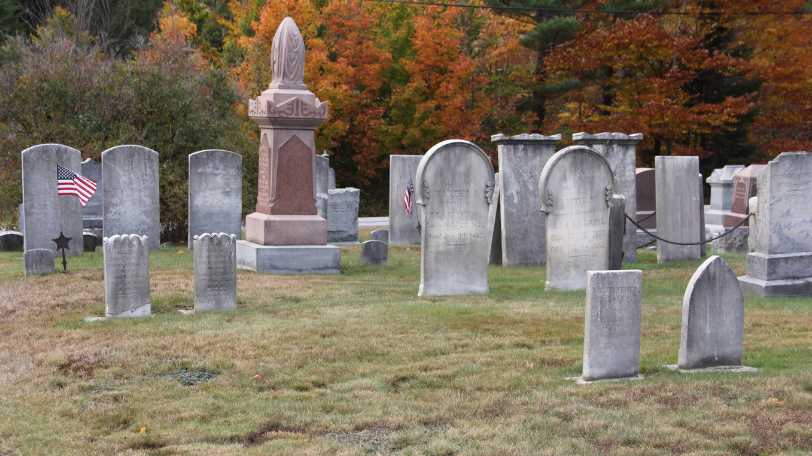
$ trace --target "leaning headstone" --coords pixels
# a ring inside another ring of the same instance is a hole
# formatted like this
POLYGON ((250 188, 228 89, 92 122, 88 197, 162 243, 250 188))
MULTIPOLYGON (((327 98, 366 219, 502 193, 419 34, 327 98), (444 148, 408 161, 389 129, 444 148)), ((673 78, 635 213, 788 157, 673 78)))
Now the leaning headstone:
POLYGON ((656 217, 654 216, 656 209, 656 197, 655 174, 654 168, 636 168, 636 185, 637 195, 636 199, 637 205, 637 223, 648 230, 653 230, 657 228, 656 223, 656 217))
POLYGON ((241 239, 242 211, 242 155, 224 150, 204 150, 188 155, 189 177, 188 244, 191 249, 194 245, 194 236, 206 233, 225 233, 235 235, 237 239, 241 239))
POLYGON ((358 213, 360 201, 360 190, 352 188, 328 190, 328 242, 333 243, 358 243, 358 213))
POLYGON ((21 232, 0 230, 0 251, 10 252, 11 251, 23 251, 24 241, 23 236, 21 232))
POLYGON ((610 209, 608 238, 609 248, 608 247, 609 261, 608 270, 618 270, 622 269, 622 265, 624 253, 623 245, 626 226, 625 209, 625 197, 621 195, 613 195, 613 203, 610 209))
POLYGON ((149 247, 147 236, 131 235, 114 235, 103 239, 104 259, 105 307, 106 318, 131 318, 149 316, 151 312, 150 299, 149 261, 148 253, 149 247))
POLYGON ((623 271, 587 271, 587 292, 585 318, 585 328, 583 374, 582 379, 588 381, 607 379, 639 378, 639 357, 641 334, 642 294, 642 270, 625 270, 623 271))
POLYGON ((705 219, 707 224, 716 225, 723 225, 725 214, 731 212, 734 190, 734 175, 746 167, 743 165, 728 165, 722 168, 714 170, 711 175, 706 181, 710 186, 711 190, 711 199, 710 208, 705 211, 705 219))
POLYGON ((689 243, 695 245, 680 245, 657 241, 657 254, 658 262, 697 260, 701 257, 700 246, 696 243, 700 242, 700 216, 701 212, 698 208, 701 202, 697 177, 699 173, 699 158, 695 156, 656 156, 655 160, 657 209, 656 214, 658 236, 669 241, 680 243, 689 243))
POLYGON ((784 152, 759 172, 758 177, 757 233, 754 252, 747 254, 747 274, 739 279, 745 295, 768 296, 812 295, 812 208, 812 154, 804 152, 784 152))
POLYGON ((379 229, 371 232, 371 240, 374 240, 384 242, 388 244, 389 236, 389 230, 387 229, 379 229))
POLYGON ((415 185, 416 201, 424 224, 421 236, 421 280, 418 296, 452 295, 488 292, 487 276, 490 240, 487 220, 494 190, 494 172, 489 158, 476 144, 460 140, 448 140, 440 143, 431 148, 421 160, 417 170, 415 185))
POLYGON ((55 253, 53 249, 33 249, 25 251, 23 258, 24 260, 24 274, 26 277, 34 275, 38 275, 51 274, 55 272, 55 261, 54 263, 55 253))
POLYGON ((220 233, 206 233, 194 236, 194 281, 195 293, 194 308, 195 312, 214 310, 232 310, 237 308, 236 244, 237 235, 222 232, 220 233))
POLYGON ((494 203, 490 205, 488 216, 488 227, 491 231, 490 240, 491 238, 489 264, 502 264, 503 259, 502 248, 501 212, 500 197, 501 179, 499 173, 494 174, 495 183, 493 199, 494 203))
POLYGON ((376 265, 386 265, 388 257, 388 245, 384 242, 376 240, 372 240, 368 241, 365 241, 362 246, 361 264, 376 265))
POLYGON ((94 233, 85 231, 87 232, 83 232, 83 243, 85 252, 95 252, 97 245, 98 241, 98 237, 94 233))
MULTIPOLYGON (((748 203, 750 199, 757 196, 757 173, 767 165, 752 165, 735 174, 733 178, 733 194, 730 213, 725 214, 723 224, 726 228, 735 226, 747 217, 748 211, 748 203)), ((749 220, 744 222, 742 226, 749 226, 749 220)))
POLYGON ((722 258, 714 255, 707 259, 696 271, 689 282, 683 299, 682 329, 678 363, 679 369, 694 369, 725 366, 740 366, 742 361, 744 310, 744 299, 736 275, 722 258))
POLYGON ((745 254, 750 252, 748 239, 750 228, 745 226, 740 226, 721 238, 713 240, 711 244, 711 251, 714 254, 729 253, 745 254))
POLYGON ((501 179, 499 210, 501 214, 501 235, 502 265, 507 266, 540 266, 546 263, 546 226, 545 215, 538 210, 538 181, 545 165, 554 154, 557 142, 561 139, 561 135, 546 136, 538 134, 523 134, 512 136, 498 134, 491 137, 491 141, 498 145, 498 156, 501 179))
POLYGON ((147 237, 150 249, 160 248, 159 170, 158 163, 158 153, 143 146, 129 145, 112 147, 102 153, 102 169, 104 185, 103 192, 103 214, 104 237, 134 234, 147 237))
POLYGON ((419 155, 390 155, 389 209, 389 215, 390 245, 399 245, 419 243, 421 239, 421 229, 417 226, 422 223, 418 209, 414 202, 417 198, 418 188, 414 185, 417 168, 423 156, 419 155), (413 182, 414 192, 412 198, 413 206, 411 212, 407 213, 404 201, 409 180, 413 182))
POLYGON ((58 238, 60 231, 71 240, 66 253, 70 255, 79 255, 83 254, 82 229, 82 209, 79 197, 72 195, 58 195, 56 168, 57 163, 77 173, 81 170, 81 153, 77 150, 60 144, 44 144, 31 147, 22 152, 22 191, 24 218, 23 231, 25 251, 36 249, 56 249, 53 239, 58 238))
POLYGON ((539 181, 539 194, 541 198, 541 210, 547 214, 547 274, 546 289, 557 290, 569 290, 586 289, 586 271, 607 270, 609 266, 609 224, 610 208, 613 203, 613 175, 608 162, 598 153, 583 146, 571 146, 556 153, 545 166, 539 181))
POLYGON ((103 190, 102 167, 101 163, 97 162, 90 158, 81 162, 81 175, 89 179, 96 181, 96 191, 90 198, 82 210, 83 224, 84 229, 90 229, 99 230, 103 228, 103 190))

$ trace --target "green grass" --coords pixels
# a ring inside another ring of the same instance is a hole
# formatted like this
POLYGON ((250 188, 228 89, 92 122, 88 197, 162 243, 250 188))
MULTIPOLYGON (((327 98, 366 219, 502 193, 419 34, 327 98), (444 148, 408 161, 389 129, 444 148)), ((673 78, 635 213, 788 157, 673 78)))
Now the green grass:
MULTIPOLYGON (((676 363, 680 336, 682 299, 686 284, 701 262, 657 264, 654 252, 640 252, 640 264, 623 266, 644 270, 641 370, 646 379, 638 382, 577 385, 564 378, 581 375, 585 292, 545 292, 545 268, 489 268, 489 295, 418 299, 420 246, 391 246, 388 267, 360 266, 360 246, 343 246, 341 276, 275 276, 242 271, 238 272, 238 311, 183 316, 176 310, 193 308, 193 254, 182 248, 150 252, 152 318, 85 323, 81 318, 105 313, 101 253, 68 258, 70 273, 23 279, 21 253, 0 253, 0 454, 134 454, 157 455, 218 454, 452 455, 571 454, 707 455, 812 454, 812 298, 746 298, 744 364, 761 369, 754 374, 678 374, 661 366, 676 363)), ((745 272, 744 255, 723 255, 739 276, 745 272)))

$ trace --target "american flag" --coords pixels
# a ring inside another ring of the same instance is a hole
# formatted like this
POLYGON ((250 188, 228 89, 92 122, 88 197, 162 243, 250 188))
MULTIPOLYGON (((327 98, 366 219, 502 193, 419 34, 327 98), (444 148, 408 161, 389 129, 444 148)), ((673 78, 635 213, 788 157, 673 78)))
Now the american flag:
POLYGON ((407 215, 412 214, 412 194, 414 193, 414 189, 413 184, 411 178, 409 178, 406 188, 406 191, 404 199, 404 203, 407 215))
POLYGON ((57 164, 58 195, 73 195, 78 196, 83 207, 85 207, 86 203, 96 190, 97 186, 96 181, 91 180, 75 173, 69 169, 57 164))

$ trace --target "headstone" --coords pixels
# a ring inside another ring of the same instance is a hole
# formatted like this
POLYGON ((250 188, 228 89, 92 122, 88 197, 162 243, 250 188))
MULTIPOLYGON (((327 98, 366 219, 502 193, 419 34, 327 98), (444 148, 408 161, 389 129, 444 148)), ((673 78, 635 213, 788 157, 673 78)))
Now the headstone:
POLYGON ((47 249, 54 250, 56 246, 53 239, 58 238, 60 231, 71 240, 66 254, 79 255, 83 254, 82 231, 82 209, 79 197, 72 195, 58 196, 56 169, 57 163, 77 173, 81 170, 81 153, 77 150, 60 144, 45 144, 32 147, 22 151, 22 191, 24 218, 23 228, 24 244, 24 251, 36 249, 47 249))
POLYGON ((24 274, 26 277, 34 275, 38 275, 51 274, 55 272, 55 261, 54 263, 55 253, 53 249, 33 249, 25 251, 23 258, 24 260, 24 274))
POLYGON ((328 190, 328 242, 335 243, 345 243, 350 242, 354 243, 358 241, 358 213, 360 202, 360 190, 352 188, 328 190))
POLYGON ((225 233, 235 235, 236 239, 241 239, 242 230, 242 155, 224 150, 204 150, 188 155, 189 177, 188 242, 190 249, 194 246, 194 236, 206 233, 225 233))
POLYGON ((131 318, 147 316, 151 315, 150 295, 149 261, 148 252, 150 244, 146 236, 134 235, 115 235, 103 238, 104 262, 105 301, 107 318, 131 318))
MULTIPOLYGON (((636 155, 636 146, 643 139, 643 135, 639 133, 630 135, 619 133, 602 133, 594 135, 586 133, 576 133, 572 135, 574 141, 599 153, 607 160, 613 173, 614 179, 614 194, 626 196, 626 214, 635 220, 637 216, 636 155)), ((623 262, 637 263, 637 243, 636 228, 631 221, 625 220, 626 226, 623 245, 623 262)))
POLYGON ((419 243, 421 239, 421 232, 418 226, 423 224, 418 208, 414 203, 411 213, 407 213, 404 201, 408 182, 411 178, 414 190, 412 197, 413 203, 417 198, 418 188, 414 185, 417 168, 423 156, 419 155, 390 155, 389 207, 389 215, 390 245, 401 245, 419 243))
MULTIPOLYGON (((658 236, 669 241, 681 243, 699 243, 701 235, 700 212, 698 208, 701 202, 697 177, 699 173, 699 159, 695 156, 656 156, 655 160, 657 209, 656 214, 658 236)), ((657 254, 658 262, 698 260, 701 254, 699 245, 676 245, 657 240, 657 254)))
POLYGON ((703 242, 706 240, 706 234, 705 207, 704 203, 705 199, 704 194, 704 178, 701 173, 698 174, 699 180, 699 203, 698 207, 700 224, 699 222, 699 233, 700 241, 704 243, 699 245, 700 257, 707 257, 707 244, 703 242))
POLYGON ((722 168, 714 170, 711 175, 706 181, 710 186, 711 190, 711 199, 710 208, 705 211, 705 215, 706 223, 714 225, 723 225, 724 221, 724 216, 731 211, 734 189, 734 175, 746 167, 743 165, 727 165, 722 168))
POLYGON ((333 168, 329 168, 328 181, 328 190, 336 189, 336 177, 335 172, 333 168))
POLYGON ((750 252, 748 239, 749 235, 750 227, 742 226, 735 229, 727 235, 712 241, 711 246, 711 252, 714 254, 729 253, 745 254, 750 252))
POLYGON ((418 167, 414 185, 417 204, 424 224, 421 236, 421 280, 418 296, 453 295, 488 292, 487 276, 490 240, 490 232, 487 221, 495 185, 493 169, 489 158, 476 144, 460 140, 448 140, 435 145, 423 156, 418 167))
POLYGON ((388 257, 388 245, 384 242, 376 240, 371 240, 369 241, 365 241, 362 245, 362 249, 361 264, 376 265, 386 265, 388 257))
POLYGON ((387 243, 388 245, 389 235, 389 230, 387 229, 379 229, 371 232, 371 240, 375 240, 387 243))
POLYGON ((316 155, 316 195, 317 215, 323 218, 327 219, 328 215, 327 211, 329 198, 328 194, 329 186, 329 156, 326 152, 321 155, 316 155))
POLYGON ((90 198, 82 210, 83 224, 83 229, 99 229, 103 228, 103 190, 102 167, 101 163, 97 162, 90 158, 81 162, 81 169, 80 174, 89 179, 96 181, 96 191, 90 198))
POLYGON ((489 264, 502 264, 503 259, 502 246, 501 211, 500 197, 501 179, 499 173, 495 173, 495 185, 493 199, 494 203, 490 205, 488 216, 488 227, 491 231, 490 240, 491 238, 489 264))
MULTIPOLYGON (((747 217, 748 211, 748 202, 750 198, 757 196, 757 173, 767 165, 752 165, 735 174, 733 178, 733 195, 730 213, 725 214, 723 224, 726 227, 733 227, 747 217)), ((742 226, 748 226, 750 221, 746 221, 742 226)))
POLYGON ((0 230, 0 251, 8 252, 15 251, 19 252, 23 251, 24 241, 23 236, 21 232, 13 231, 0 230))
POLYGON ((556 153, 545 166, 539 181, 539 194, 541 198, 541 210, 547 214, 547 274, 546 289, 557 290, 570 290, 585 289, 587 284, 586 271, 607 270, 609 266, 609 224, 610 208, 613 203, 613 176, 609 164, 600 154, 583 146, 571 146, 556 153))
POLYGON ((656 218, 654 214, 656 210, 656 197, 655 174, 654 168, 636 168, 637 212, 637 220, 639 225, 649 230, 656 230, 656 218))
POLYGON ((613 203, 610 209, 609 220, 608 252, 609 256, 609 261, 608 270, 618 270, 622 269, 622 265, 624 253, 623 245, 626 226, 625 209, 625 197, 621 195, 613 195, 613 203))
POLYGON ((772 296, 812 295, 812 219, 812 154, 804 152, 786 152, 779 155, 758 173, 757 228, 755 251, 747 255, 747 274, 739 279, 745 295, 772 296))
POLYGON ((636 378, 639 374, 639 357, 641 334, 642 294, 642 270, 625 270, 623 271, 587 271, 587 295, 586 299, 583 380, 590 381, 609 379, 636 378))
POLYGON ((742 358, 744 314, 744 299, 736 275, 722 258, 714 255, 707 259, 696 271, 689 282, 683 299, 682 329, 678 363, 679 369, 692 369, 722 366, 741 366, 742 358))
POLYGON ((538 210, 538 181, 545 165, 554 154, 557 142, 561 139, 561 135, 546 136, 538 134, 523 134, 512 136, 499 134, 491 136, 491 141, 498 145, 498 156, 501 181, 499 204, 501 231, 502 265, 507 266, 540 266, 546 263, 546 226, 545 215, 538 210))
POLYGON ((97 245, 98 241, 98 237, 94 233, 88 232, 83 232, 83 243, 85 252, 95 252, 97 245))
POLYGON ((116 235, 125 235, 134 234, 147 237, 150 249, 159 248, 160 244, 159 170, 158 153, 143 146, 131 145, 124 145, 111 148, 102 153, 103 193, 103 221, 104 237, 110 238, 116 235))
POLYGON ((195 312, 214 310, 232 310, 237 308, 236 244, 237 235, 222 232, 220 233, 206 233, 194 236, 194 277, 195 295, 194 308, 195 312))

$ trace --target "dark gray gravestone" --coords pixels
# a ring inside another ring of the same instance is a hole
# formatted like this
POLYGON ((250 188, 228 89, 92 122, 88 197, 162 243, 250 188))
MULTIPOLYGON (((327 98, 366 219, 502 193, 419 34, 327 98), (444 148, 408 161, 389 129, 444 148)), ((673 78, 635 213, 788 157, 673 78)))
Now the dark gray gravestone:
POLYGON ((134 234, 147 237, 151 249, 160 248, 159 172, 158 163, 158 153, 145 147, 133 145, 112 147, 102 153, 103 182, 104 237, 134 234))
POLYGON ((81 175, 89 179, 96 181, 96 191, 87 202, 85 206, 82 210, 83 222, 83 228, 99 229, 103 227, 103 192, 102 165, 90 158, 81 162, 81 175))
POLYGON ((150 294, 149 265, 148 251, 149 243, 146 236, 131 235, 116 235, 103 238, 104 258, 105 303, 107 318, 131 318, 147 316, 151 315, 150 294))
POLYGON ((83 243, 85 252, 95 252, 98 242, 98 237, 93 233, 87 232, 83 232, 83 243))
POLYGON ((24 239, 22 233, 14 231, 10 231, 0 230, 0 251, 23 251, 24 239))
POLYGON ((387 243, 388 245, 389 234, 389 230, 387 229, 379 229, 371 232, 371 240, 375 240, 387 243))
POLYGON ((188 155, 189 175, 188 247, 194 248, 194 236, 206 233, 225 233, 235 235, 237 239, 241 239, 242 207, 242 155, 224 150, 205 150, 188 155))
POLYGON ((236 235, 224 233, 211 234, 207 233, 194 237, 195 312, 214 310, 232 310, 237 308, 236 245, 236 235))
POLYGON ((55 253, 53 249, 33 249, 25 252, 24 255, 24 273, 26 277, 36 275, 53 274, 55 271, 55 261, 54 263, 55 253))
POLYGON ((385 242, 374 240, 363 242, 362 249, 361 264, 378 265, 386 265, 388 258, 388 246, 385 242))
POLYGON ((621 270, 624 254, 624 236, 626 227, 625 208, 625 197, 621 195, 613 195, 613 205, 610 209, 609 222, 609 234, 608 238, 609 246, 609 270, 621 270))
POLYGON ((490 205, 488 216, 488 227, 492 232, 490 236, 491 242, 489 260, 489 264, 503 264, 502 242, 501 209, 500 197, 501 193, 501 180, 500 173, 494 173, 495 182, 493 199, 494 203, 490 205))

